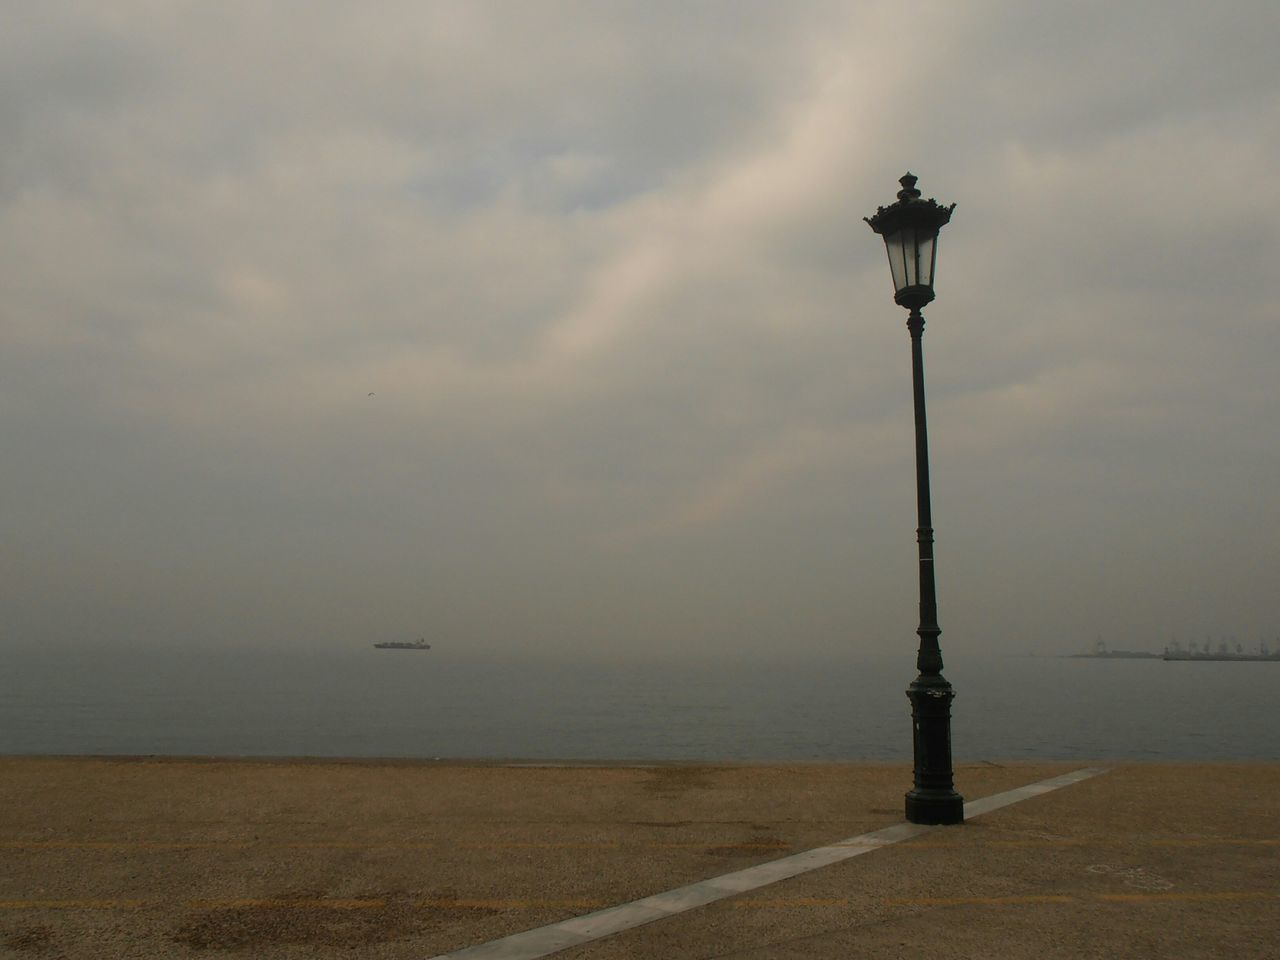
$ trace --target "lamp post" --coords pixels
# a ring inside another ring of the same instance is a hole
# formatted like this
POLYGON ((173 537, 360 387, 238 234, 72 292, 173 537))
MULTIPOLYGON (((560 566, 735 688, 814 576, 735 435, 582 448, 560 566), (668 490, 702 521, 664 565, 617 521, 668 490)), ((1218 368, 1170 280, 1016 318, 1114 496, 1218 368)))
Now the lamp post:
POLYGON ((964 821, 963 798, 955 791, 951 756, 950 709, 955 692, 942 675, 934 571, 922 341, 924 322, 920 309, 934 299, 933 285, 938 232, 950 219, 954 206, 940 206, 934 199, 922 200, 913 174, 903 175, 897 201, 865 220, 885 240, 895 289, 895 302, 909 310, 907 325, 911 339, 915 427, 918 527, 920 616, 917 675, 906 692, 912 706, 913 730, 914 786, 905 796, 906 817, 910 822, 922 824, 956 824, 964 821))

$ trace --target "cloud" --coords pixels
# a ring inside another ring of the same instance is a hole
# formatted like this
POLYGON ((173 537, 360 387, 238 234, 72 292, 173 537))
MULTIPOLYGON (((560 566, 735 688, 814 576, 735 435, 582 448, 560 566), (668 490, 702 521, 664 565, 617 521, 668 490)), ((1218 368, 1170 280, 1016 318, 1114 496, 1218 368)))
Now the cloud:
POLYGON ((821 3, 596 4, 63 4, 24 8, 0 42, 0 124, 12 146, 0 160, 0 411, 11 478, 2 517, 12 542, 4 630, 23 637, 100 622, 103 642, 168 637, 185 616, 218 614, 207 638, 311 636, 335 644, 363 625, 416 631, 428 611, 476 648, 498 650, 532 633, 575 650, 617 635, 621 654, 704 632, 729 649, 797 629, 807 650, 893 631, 914 613, 910 351, 877 240, 860 219, 890 199, 904 168, 957 210, 940 243, 939 299, 929 308, 926 342, 939 555, 947 632, 996 647, 1058 648, 1105 620, 1137 634, 1160 616, 1200 624, 1231 610, 1242 636, 1270 621, 1244 590, 1244 557, 1276 558, 1266 496, 1280 465, 1256 427, 1274 418, 1276 187, 1266 176, 1280 127, 1265 4, 1237 4, 1226 14, 1179 2, 1150 11, 1099 5, 821 3), (1068 603, 1043 586, 1102 557, 1123 557, 1068 603), (1138 557, 1162 554, 1166 584, 1138 557))

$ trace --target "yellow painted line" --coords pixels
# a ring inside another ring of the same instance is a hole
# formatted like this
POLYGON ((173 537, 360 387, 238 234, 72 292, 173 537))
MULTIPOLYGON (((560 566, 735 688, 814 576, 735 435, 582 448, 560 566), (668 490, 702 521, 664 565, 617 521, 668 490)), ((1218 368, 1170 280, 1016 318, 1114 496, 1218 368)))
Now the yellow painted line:
POLYGON ((129 850, 152 851, 195 850, 243 850, 251 848, 268 849, 295 849, 418 850, 435 848, 436 843, 414 843, 314 842, 299 842, 279 843, 254 841, 198 842, 85 841, 0 841, 0 849, 21 850, 129 850))
POLYGON ((186 906, 197 909, 235 909, 256 908, 279 909, 312 908, 329 909, 368 909, 385 907, 386 901, 382 899, 332 899, 230 898, 228 899, 203 899, 187 901, 186 906))
POLYGON ((381 843, 359 842, 329 842, 313 841, 306 842, 272 843, 260 844, 264 847, 276 849, 340 849, 367 850, 418 850, 435 848, 436 844, 430 842, 412 843, 381 843))
POLYGON ((884 900, 886 904, 897 905, 940 906, 965 905, 1018 905, 1048 903, 1067 903, 1076 902, 1076 898, 1068 895, 1023 895, 1021 896, 989 897, 918 898, 892 898, 884 900))
POLYGON ((457 844, 463 849, 612 849, 620 847, 621 843, 613 842, 516 842, 494 841, 492 842, 473 842, 457 844))
POLYGON ((46 899, 28 899, 26 900, 0 900, 0 909, 23 910, 38 909, 135 909, 147 906, 147 901, 141 900, 111 899, 66 899, 62 900, 46 899))
POLYGON ((910 841, 904 844, 904 848, 919 849, 953 849, 958 850, 972 848, 1028 848, 1097 845, 1109 845, 1118 841, 1089 839, 1038 839, 1034 840, 986 840, 975 843, 936 841, 910 841))
POLYGON ((718 850, 739 849, 748 850, 759 849, 764 850, 791 849, 793 845, 788 843, 718 843, 712 840, 706 840, 698 842, 664 843, 645 844, 644 846, 657 849, 711 849, 718 850))
MULTIPOLYGON (((1280 839, 1270 838, 1162 838, 1141 839, 1085 837, 1087 838, 985 840, 967 843, 965 839, 949 840, 924 840, 914 839, 903 842, 903 848, 920 849, 948 849, 1023 848, 1083 846, 1218 846, 1222 845, 1241 846, 1280 846, 1280 839)), ((832 846, 844 846, 849 844, 839 843, 832 846)), ((692 847, 703 844, 687 844, 692 847)))
POLYGON ((1280 846, 1280 839, 1230 838, 1154 838, 1150 839, 1108 838, 1073 838, 1048 840, 987 840, 971 843, 960 841, 908 841, 902 845, 913 849, 941 849, 1020 848, 1082 846, 1131 846, 1194 847, 1227 845, 1238 846, 1280 846))
MULTIPOLYGON (((1217 891, 1213 892, 1092 894, 1082 895, 1025 895, 996 897, 888 898, 879 902, 892 906, 1019 906, 1080 903, 1088 900, 1130 905, 1199 902, 1211 903, 1279 900, 1280 891, 1217 891)), ((365 910, 386 908, 387 900, 379 898, 351 899, 329 898, 220 898, 187 900, 181 904, 190 909, 277 909, 365 910)), ((591 898, 429 898, 414 902, 418 908, 498 910, 567 909, 597 910, 607 905, 605 901, 591 898)), ((173 901, 150 901, 138 899, 0 899, 0 910, 131 910, 174 906, 173 901)), ((762 910, 848 907, 856 901, 850 898, 771 898, 730 900, 727 905, 740 910, 762 910)))
POLYGON ((480 898, 474 899, 452 898, 443 899, 434 898, 418 901, 418 906, 430 908, 455 909, 525 909, 553 907, 557 908, 596 909, 605 905, 605 901, 594 899, 551 899, 529 898, 512 899, 504 898, 480 898))
MULTIPOLYGON (((1133 903, 1169 901, 1186 902, 1204 901, 1211 902, 1280 899, 1280 892, 1250 891, 1229 891, 1227 892, 1136 894, 1100 894, 1081 897, 1070 895, 1026 895, 995 897, 909 898, 882 900, 886 905, 940 906, 971 905, 988 905, 995 906, 1075 903, 1085 899, 1133 903)), ((775 899, 746 899, 731 901, 731 906, 740 909, 817 907, 848 907, 853 901, 848 898, 779 898, 775 899)))
POLYGON ((1174 839, 1159 839, 1148 841, 1153 846, 1201 846, 1224 845, 1244 845, 1275 846, 1280 845, 1280 839, 1226 838, 1178 838, 1174 839))
POLYGON ((243 849, 255 845, 251 842, 163 842, 141 841, 0 841, 0 849, 102 849, 106 850, 129 849, 158 850, 216 849, 243 849))
MULTIPOLYGON (((444 841, 398 842, 302 841, 287 842, 265 841, 132 841, 0 840, 0 850, 132 850, 149 851, 279 849, 392 850, 423 850, 449 846, 465 849, 604 849, 638 848, 653 849, 714 849, 773 850, 792 849, 795 845, 788 843, 718 843, 713 841, 625 843, 616 841, 582 842, 538 842, 498 841, 466 842, 444 841)), ((1280 846, 1280 838, 1158 838, 1143 840, 1103 838, 1048 840, 988 840, 976 843, 925 841, 908 841, 903 845, 915 849, 945 849, 1022 848, 1083 846, 1123 846, 1202 847, 1227 845, 1234 846, 1280 846)), ((861 844, 836 843, 831 846, 857 846, 861 844)))
POLYGON ((995 840, 986 842, 984 846, 1000 848, 1031 848, 1091 845, 1097 842, 1087 839, 1038 839, 1036 840, 995 840))
POLYGON ((1173 902, 1221 902, 1280 899, 1280 891, 1219 891, 1213 892, 1088 894, 1079 896, 1065 895, 1017 896, 981 898, 976 897, 887 899, 882 902, 891 905, 937 906, 974 905, 1022 905, 1046 903, 1073 903, 1085 900, 1130 904, 1173 902))
POLYGON ((839 907, 848 906, 851 901, 847 898, 775 898, 773 899, 746 899, 729 901, 730 905, 737 909, 761 909, 807 907, 839 907))
POLYGON ((1144 894, 1098 894, 1097 899, 1109 902, 1132 903, 1155 902, 1211 902, 1272 899, 1280 898, 1280 892, 1248 891, 1229 891, 1225 892, 1150 893, 1144 894))

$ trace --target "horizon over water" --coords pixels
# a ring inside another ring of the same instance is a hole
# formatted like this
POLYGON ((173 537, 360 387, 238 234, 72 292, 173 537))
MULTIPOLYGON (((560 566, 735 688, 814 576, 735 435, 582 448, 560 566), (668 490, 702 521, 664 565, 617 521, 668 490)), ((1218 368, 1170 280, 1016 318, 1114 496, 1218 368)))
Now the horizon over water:
MULTIPOLYGON (((910 711, 904 690, 914 675, 914 653, 893 659, 803 658, 709 662, 606 663, 569 657, 482 659, 447 651, 384 651, 368 648, 299 652, 282 649, 151 649, 66 651, 63 647, 12 650, 0 687, 0 755, 276 756, 639 761, 910 761, 910 711)), ((956 689, 952 727, 954 760, 1280 760, 1280 724, 1267 723, 1280 664, 1114 660, 950 654, 945 673, 956 689)))

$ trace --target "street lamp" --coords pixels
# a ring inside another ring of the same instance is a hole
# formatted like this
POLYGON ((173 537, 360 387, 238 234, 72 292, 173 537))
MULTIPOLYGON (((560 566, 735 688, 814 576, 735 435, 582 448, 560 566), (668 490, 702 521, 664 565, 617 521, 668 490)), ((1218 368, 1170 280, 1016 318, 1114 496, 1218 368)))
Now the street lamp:
POLYGON ((905 796, 906 817, 910 822, 924 824, 956 824, 964 821, 964 799, 955 791, 951 757, 950 708, 955 692, 942 675, 934 573, 922 343, 924 320, 919 310, 934 299, 933 285, 938 232, 950 219, 954 205, 943 207, 933 199, 922 200, 913 174, 903 175, 897 201, 865 220, 885 240, 895 289, 895 302, 909 310, 907 325, 911 339, 915 423, 919 562, 920 619, 916 677, 907 690, 913 718, 914 787, 905 796))

